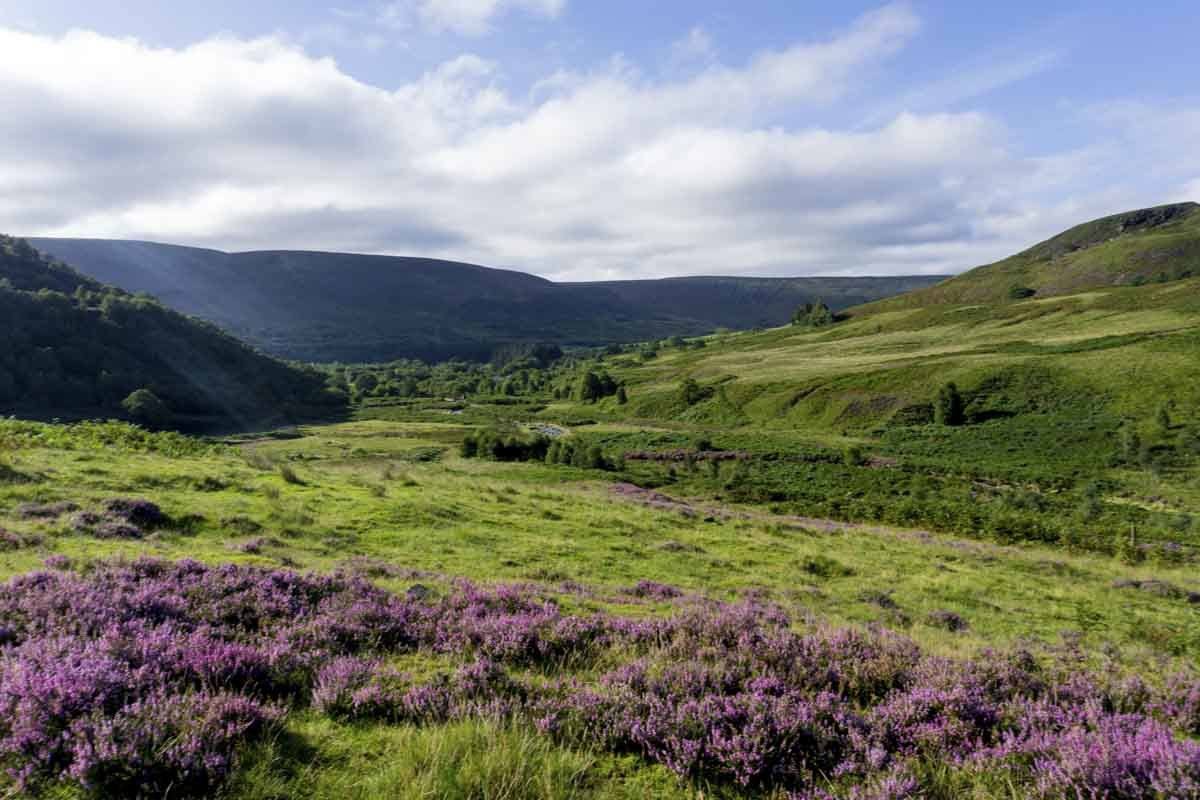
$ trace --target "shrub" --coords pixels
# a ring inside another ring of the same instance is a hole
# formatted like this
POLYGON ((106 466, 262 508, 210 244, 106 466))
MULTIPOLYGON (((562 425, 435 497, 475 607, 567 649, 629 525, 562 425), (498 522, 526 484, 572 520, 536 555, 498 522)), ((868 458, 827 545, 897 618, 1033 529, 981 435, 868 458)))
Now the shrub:
POLYGON ((815 328, 825 327, 834 323, 835 318, 829 307, 823 302, 818 300, 814 303, 807 303, 800 307, 793 313, 792 324, 815 328))
POLYGON ((692 378, 687 378, 681 385, 679 391, 679 400, 686 406, 691 406, 702 401, 708 396, 709 392, 702 388, 696 380, 692 378))
POLYGON ((278 468, 279 475, 284 482, 291 485, 302 486, 307 484, 290 465, 284 464, 280 464, 278 468))
POLYGON ((163 428, 171 424, 173 416, 167 405, 156 395, 148 389, 143 388, 133 392, 122 401, 122 407, 134 421, 148 428, 163 428))
POLYGON ((867 462, 867 458, 865 452, 861 446, 857 445, 849 445, 843 449, 843 462, 846 466, 855 467, 864 466, 867 462))
POLYGON ((926 621, 930 626, 940 628, 952 632, 959 632, 967 630, 969 626, 967 622, 962 616, 955 612, 947 610, 935 610, 929 614, 926 621))
POLYGON ((951 382, 944 385, 939 391, 934 406, 934 417, 937 424, 945 426, 961 426, 965 421, 965 403, 955 383, 951 382))
POLYGON ((461 450, 463 456, 506 462, 533 461, 546 461, 552 447, 558 441, 542 434, 529 435, 516 430, 486 429, 469 434, 464 440, 461 450))

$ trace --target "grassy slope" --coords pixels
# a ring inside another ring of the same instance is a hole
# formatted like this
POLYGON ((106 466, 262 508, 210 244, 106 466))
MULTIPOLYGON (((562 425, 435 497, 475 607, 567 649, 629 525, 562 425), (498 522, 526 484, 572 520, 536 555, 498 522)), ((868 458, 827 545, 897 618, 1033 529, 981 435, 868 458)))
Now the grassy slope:
MULTIPOLYGON (((626 356, 609 363, 629 385, 628 415, 650 417, 684 416, 699 422, 739 422, 763 426, 800 427, 817 431, 868 430, 884 424, 902 408, 931 401, 941 383, 954 380, 969 394, 986 380, 1005 373, 1037 371, 1060 399, 1085 398, 1096 402, 1113 415, 1147 416, 1167 396, 1189 410, 1200 407, 1200 364, 1192 357, 1200 339, 1200 279, 991 306, 961 306, 898 310, 857 318, 829 329, 780 328, 762 333, 717 337, 701 350, 668 350, 646 364, 626 356), (686 410, 678 407, 678 382, 689 376, 724 391, 706 402, 686 410)), ((1037 385, 1019 386, 1015 403, 1036 403, 1037 385)))
POLYGON ((1000 262, 975 269, 931 287, 852 310, 856 315, 908 308, 950 304, 1006 302, 1013 286, 1035 289, 1039 297, 1064 295, 1089 290, 1200 274, 1200 204, 1186 203, 1122 213, 1085 223, 1000 262))
MULTIPOLYGON (((369 421, 304 430, 301 438, 269 439, 234 447, 155 449, 78 438, 62 429, 9 422, 0 436, 9 479, 0 483, 0 527, 45 538, 40 546, 0 553, 0 574, 9 575, 33 569, 50 552, 78 559, 146 554, 329 570, 359 555, 412 569, 411 577, 380 578, 384 584, 403 591, 415 580, 436 584, 459 574, 481 580, 528 580, 555 586, 567 578, 599 588, 599 599, 562 596, 572 609, 614 608, 631 615, 656 613, 658 607, 622 598, 616 590, 645 578, 666 582, 713 597, 726 598, 760 587, 803 619, 897 627, 934 651, 962 655, 1019 642, 1041 652, 1053 652, 1063 631, 1080 631, 1085 653, 1109 652, 1124 667, 1154 673, 1176 660, 1200 657, 1192 607, 1183 601, 1111 586, 1117 578, 1159 578, 1196 591, 1200 584, 1192 568, 1122 566, 1114 560, 1037 547, 1007 547, 897 530, 818 533, 775 523, 769 515, 710 522, 611 499, 598 473, 567 468, 459 460, 452 448, 464 432, 460 425, 369 421), (63 522, 29 522, 10 513, 19 502, 70 499, 85 506, 130 493, 153 498, 178 521, 175 529, 143 542, 106 542, 71 534, 63 522), (955 635, 922 622, 935 609, 952 609, 968 619, 971 630, 955 635), (889 593, 900 609, 889 611, 863 599, 869 593, 889 593), (264 539, 257 554, 238 551, 247 540, 264 539), (291 466, 303 484, 283 480, 280 464, 291 466)), ((483 724, 430 729, 348 726, 302 715, 289 722, 289 736, 258 749, 231 791, 236 798, 291 797, 473 796, 494 781, 512 782, 511 797, 624 797, 685 795, 665 773, 632 760, 562 750, 519 731, 496 731, 483 724)))

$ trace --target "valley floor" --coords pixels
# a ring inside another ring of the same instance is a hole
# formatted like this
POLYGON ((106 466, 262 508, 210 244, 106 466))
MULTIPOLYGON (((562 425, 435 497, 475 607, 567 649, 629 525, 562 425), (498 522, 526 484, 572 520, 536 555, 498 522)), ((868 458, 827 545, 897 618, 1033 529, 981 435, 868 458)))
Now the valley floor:
MULTIPOLYGON (((641 619, 666 618, 693 602, 767 603, 786 612, 799 632, 833 627, 900 632, 930 656, 988 660, 988 653, 1025 651, 1048 663, 1071 663, 1160 685, 1164 677, 1193 669, 1200 655, 1200 578, 1192 564, 1125 564, 1110 556, 1031 544, 1010 545, 907 528, 804 517, 703 492, 700 480, 654 491, 621 489, 624 475, 537 463, 500 463, 459 457, 466 424, 366 420, 297 430, 233 444, 204 444, 169 435, 133 435, 115 424, 69 428, 0 421, 0 528, 6 530, 0 568, 6 578, 39 569, 47 562, 77 565, 142 557, 365 576, 388 591, 452 596, 463 577, 485 586, 517 582, 550 599, 566 613, 641 619), (76 520, 115 498, 145 498, 160 506, 169 520, 143 538, 100 538, 76 520)), ((736 783, 683 782, 655 760, 547 738, 516 723, 469 720, 431 726, 346 722, 309 710, 290 713, 280 733, 252 748, 224 791, 231 797, 613 797, 741 795, 736 783)), ((446 658, 408 655, 405 668, 434 669, 446 658)), ((991 784, 971 788, 979 797, 1018 797, 991 784)), ((615 425, 594 435, 639 430, 615 425)))

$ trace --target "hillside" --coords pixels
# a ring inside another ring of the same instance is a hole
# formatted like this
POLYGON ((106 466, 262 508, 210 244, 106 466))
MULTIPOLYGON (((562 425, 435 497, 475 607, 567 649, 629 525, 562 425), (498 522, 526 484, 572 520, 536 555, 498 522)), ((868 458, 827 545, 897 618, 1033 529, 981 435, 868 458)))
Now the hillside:
POLYGON ((305 252, 230 253, 134 241, 31 239, 32 243, 101 281, 132 292, 144 292, 185 313, 210 321, 272 355, 299 360, 361 362, 413 358, 436 360, 451 358, 485 359, 505 344, 534 342, 564 345, 596 345, 709 333, 718 328, 744 329, 785 323, 798 305, 822 299, 836 310, 932 284, 938 277, 756 279, 752 278, 691 278, 678 280, 559 284, 523 273, 430 259, 305 252))
POLYGON ((815 330, 798 326, 712 338, 704 349, 663 350, 652 362, 624 356, 608 360, 613 372, 628 383, 630 402, 622 414, 723 424, 734 422, 824 430, 866 430, 927 414, 940 385, 956 380, 969 396, 979 390, 981 403, 1005 403, 1011 412, 1043 409, 1080 400, 1104 408, 1116 423, 1123 415, 1147 417, 1167 398, 1200 409, 1200 366, 1193 357, 1200 344, 1200 278, 989 306, 939 306, 883 312, 815 330), (690 407, 682 407, 677 386, 688 376, 714 391, 703 401, 690 407))
POLYGON ((1127 212, 1084 223, 999 262, 974 269, 928 288, 852 310, 856 314, 934 305, 1004 302, 1029 296, 1051 297, 1110 287, 1175 280, 1200 273, 1200 203, 1181 203, 1127 212))
POLYGON ((280 423, 314 405, 325 406, 335 399, 325 395, 323 379, 315 373, 299 370, 260 354, 208 324, 182 316, 151 299, 105 286, 43 255, 23 241, 0 236, 0 341, 0 413, 39 417, 124 416, 122 402, 134 391, 146 388, 166 404, 170 418, 159 419, 160 424, 187 427, 238 427, 280 423))
MULTIPOLYGON (((798 442, 855 445, 883 465, 899 465, 908 471, 930 469, 961 482, 956 523, 932 513, 916 516, 921 525, 967 533, 988 525, 1006 525, 1007 515, 1030 513, 1000 502, 989 520, 975 520, 981 479, 987 487, 1033 487, 1032 509, 1054 507, 1054 525, 1084 531, 1076 515, 1094 506, 1095 492, 1112 492, 1110 514, 1092 535, 1103 541, 1131 508, 1150 514, 1135 525, 1156 526, 1163 541, 1178 541, 1200 499, 1193 481, 1200 450, 1200 277, 1186 277, 1180 259, 1154 258, 1153 253, 1186 253, 1200 217, 1194 206, 1178 206, 1112 218, 1076 228, 1003 263, 1025 265, 1015 273, 987 267, 938 287, 856 310, 848 320, 826 327, 793 326, 706 338, 704 347, 683 346, 612 356, 591 367, 625 388, 624 396, 579 403, 577 396, 551 404, 540 414, 546 420, 591 420, 706 431, 734 449, 758 447, 772 439, 771 452, 790 459, 798 442), (1060 295, 1064 285, 1038 282, 1052 267, 1077 268, 1088 258, 1111 267, 1104 275, 1127 284, 1060 295), (979 298, 1015 277, 1028 280, 1047 296, 989 302, 950 301, 954 298, 979 298), (962 403, 960 424, 936 424, 939 397, 952 382, 962 403), (1133 281, 1147 263, 1172 269, 1165 281, 1133 281), (1123 267, 1116 253, 1131 254, 1123 267), (1071 489, 1052 502, 1049 495, 1071 489)), ((795 498, 808 512, 875 520, 898 498, 875 499, 892 491, 866 471, 860 486, 819 482, 783 471, 764 480, 759 498, 795 498)))

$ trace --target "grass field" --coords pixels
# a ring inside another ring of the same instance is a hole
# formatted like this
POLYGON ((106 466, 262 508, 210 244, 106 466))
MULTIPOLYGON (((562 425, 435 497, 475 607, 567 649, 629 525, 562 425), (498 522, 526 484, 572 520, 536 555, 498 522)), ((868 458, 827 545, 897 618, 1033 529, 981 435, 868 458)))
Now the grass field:
MULTIPOLYGON (((703 480, 681 478, 663 491, 692 494, 693 513, 633 501, 610 491, 613 481, 637 476, 566 467, 461 459, 456 448, 467 429, 464 424, 366 420, 211 446, 167 435, 143 437, 117 425, 73 429, 14 422, 0 423, 4 477, 0 484, 1 525, 21 541, 0 554, 0 568, 7 577, 36 569, 48 555, 65 556, 75 563, 145 555, 318 571, 353 570, 401 593, 418 583, 445 591, 455 578, 537 584, 570 611, 642 617, 666 614, 673 607, 629 592, 640 580, 669 584, 687 593, 727 601, 750 596, 770 598, 806 625, 884 626, 910 637, 930 653, 962 658, 1021 646, 1048 660, 1081 653, 1096 669, 1113 669, 1155 679, 1200 660, 1200 627, 1188 593, 1200 591, 1194 565, 1124 564, 1114 558, 1048 546, 1009 546, 875 524, 831 530, 703 491, 703 480), (89 510, 114 497, 145 497, 160 505, 172 522, 143 540, 104 540, 73 532, 68 519, 22 519, 21 504, 69 501, 89 510), (952 612, 967 623, 954 633, 937 622, 939 612, 952 612)), ((227 791, 231 797, 618 797, 691 795, 700 789, 641 759, 551 743, 508 723, 464 722, 438 728, 347 724, 308 713, 290 716, 283 735, 253 747, 227 791)), ((585 428, 588 436, 671 440, 682 433, 615 424, 585 428)))

